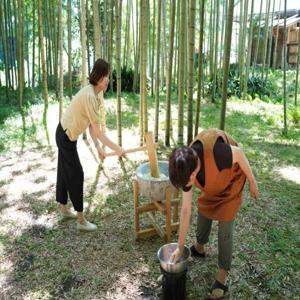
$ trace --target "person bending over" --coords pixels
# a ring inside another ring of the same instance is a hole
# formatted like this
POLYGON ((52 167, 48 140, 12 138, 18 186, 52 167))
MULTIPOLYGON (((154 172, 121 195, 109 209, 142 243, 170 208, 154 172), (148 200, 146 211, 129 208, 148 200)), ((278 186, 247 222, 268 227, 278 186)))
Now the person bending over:
POLYGON ((219 268, 216 280, 208 292, 211 299, 218 299, 222 298, 228 289, 226 285, 226 280, 227 274, 231 267, 233 244, 234 221, 241 204, 243 191, 246 179, 248 179, 250 187, 250 194, 254 199, 258 199, 259 193, 256 181, 254 177, 249 163, 242 150, 233 138, 223 131, 215 129, 207 129, 198 134, 189 147, 184 146, 174 149, 169 159, 169 172, 170 180, 175 187, 183 189, 183 201, 181 212, 178 246, 172 255, 171 260, 175 263, 181 255, 183 250, 186 237, 190 222, 192 203, 192 186, 195 185, 201 192, 198 199, 198 213, 196 237, 196 244, 190 247, 192 256, 199 257, 205 257, 205 249, 204 245, 208 242, 213 219, 218 221, 218 262, 219 268))

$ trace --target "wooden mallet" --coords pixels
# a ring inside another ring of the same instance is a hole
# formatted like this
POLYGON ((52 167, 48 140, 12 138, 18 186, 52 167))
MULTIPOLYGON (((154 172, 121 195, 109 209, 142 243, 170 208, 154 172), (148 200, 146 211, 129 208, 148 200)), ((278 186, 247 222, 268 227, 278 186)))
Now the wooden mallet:
MULTIPOLYGON (((149 159, 151 174, 152 177, 156 177, 158 178, 160 176, 157 161, 157 155, 156 150, 159 146, 158 144, 154 142, 154 140, 152 132, 147 132, 146 131, 145 136, 146 145, 144 146, 137 147, 128 149, 124 151, 125 154, 130 153, 132 153, 140 151, 147 151, 149 159)), ((117 153, 115 152, 110 152, 104 156, 109 157, 117 155, 117 153)))

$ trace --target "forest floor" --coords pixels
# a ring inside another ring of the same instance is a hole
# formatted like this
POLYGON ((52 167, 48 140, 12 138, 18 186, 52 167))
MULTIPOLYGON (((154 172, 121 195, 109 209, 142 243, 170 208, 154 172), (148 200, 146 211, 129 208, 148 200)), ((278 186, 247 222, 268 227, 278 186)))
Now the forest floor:
MULTIPOLYGON (((77 233, 75 221, 62 222, 59 217, 55 200, 55 191, 57 152, 54 139, 58 116, 58 105, 49 105, 47 128, 50 137, 48 142, 41 121, 43 106, 39 105, 32 106, 23 119, 18 113, 1 120, 0 187, 0 299, 158 299, 161 292, 157 279, 160 273, 156 252, 164 243, 158 236, 135 242, 134 231, 132 180, 137 167, 148 158, 144 153, 131 154, 122 163, 116 158, 107 158, 103 164, 98 163, 92 151, 81 138, 78 143, 78 149, 85 175, 85 211, 88 219, 97 224, 98 230, 92 233, 77 233)), ((299 237, 300 189, 300 128, 290 126, 288 136, 282 135, 282 105, 261 102, 229 101, 226 122, 226 131, 242 144, 257 179, 260 191, 260 200, 256 203, 250 199, 247 185, 244 194, 244 200, 236 221, 235 229, 233 263, 229 278, 230 291, 226 299, 300 299, 300 241, 299 237)), ((207 288, 213 283, 217 268, 217 226, 214 224, 207 250, 208 257, 202 260, 190 260, 187 284, 187 299, 206 299, 207 288)), ((124 148, 139 146, 138 126, 138 97, 133 95, 125 95, 123 102, 123 134, 124 148)), ((203 104, 201 116, 201 128, 218 127, 220 108, 210 104, 203 104)), ((117 142, 114 112, 115 98, 108 98, 106 102, 108 135, 117 142)), ((196 194, 194 192, 193 216, 186 244, 190 245, 194 242, 197 207, 196 194)), ((159 159, 166 159, 171 150, 161 147, 158 152, 159 159)), ((149 106, 149 116, 154 116, 153 106, 149 106)), ((164 132, 164 122, 160 122, 160 132, 164 132)), ((176 241, 178 236, 174 234, 171 240, 176 241)), ((161 121, 165 117, 162 110, 161 121)), ((175 129, 177 124, 175 119, 173 125, 175 129)))

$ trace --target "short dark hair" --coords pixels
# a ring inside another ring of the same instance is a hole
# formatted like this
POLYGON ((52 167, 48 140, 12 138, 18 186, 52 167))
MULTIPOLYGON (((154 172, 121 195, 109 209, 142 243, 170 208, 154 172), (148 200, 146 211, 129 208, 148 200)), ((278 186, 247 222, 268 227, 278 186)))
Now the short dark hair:
POLYGON ((89 76, 89 80, 90 84, 95 85, 97 85, 98 81, 103 77, 108 75, 109 74, 110 66, 106 61, 102 59, 98 59, 94 64, 93 68, 89 76))
POLYGON ((169 177, 172 184, 177 188, 181 188, 187 185, 189 181, 190 177, 192 173, 197 167, 198 160, 198 156, 194 149, 184 146, 173 149, 171 154, 169 158, 169 177))

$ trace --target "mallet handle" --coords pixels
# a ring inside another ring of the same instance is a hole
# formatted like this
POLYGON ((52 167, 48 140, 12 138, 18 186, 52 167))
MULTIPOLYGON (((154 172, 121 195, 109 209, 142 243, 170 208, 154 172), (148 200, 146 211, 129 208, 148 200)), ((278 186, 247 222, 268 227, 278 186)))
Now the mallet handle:
MULTIPOLYGON (((125 150, 124 152, 127 154, 128 153, 132 153, 140 151, 146 151, 147 149, 147 147, 145 146, 139 146, 141 147, 137 147, 125 150)), ((106 153, 106 155, 104 156, 108 157, 117 155, 116 152, 109 152, 111 153, 106 153)), ((155 148, 155 149, 159 148, 159 145, 158 144, 154 144, 155 148)))

